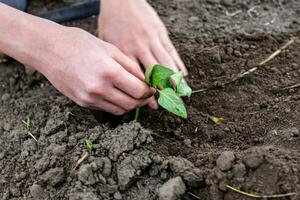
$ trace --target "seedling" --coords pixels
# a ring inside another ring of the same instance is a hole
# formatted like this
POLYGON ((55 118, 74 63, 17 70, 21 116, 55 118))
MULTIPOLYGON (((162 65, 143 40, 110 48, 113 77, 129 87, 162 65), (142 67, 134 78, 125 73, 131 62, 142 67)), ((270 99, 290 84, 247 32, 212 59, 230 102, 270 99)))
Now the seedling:
POLYGON ((27 134, 29 134, 37 143, 38 141, 35 137, 30 131, 31 125, 32 127, 32 122, 31 118, 27 116, 23 121, 22 119, 23 125, 24 123, 26 130, 27 128, 27 134))
POLYGON ((91 140, 87 139, 86 138, 85 143, 88 151, 91 155, 93 148, 93 144, 91 140))
POLYGON ((263 6, 261 5, 257 5, 255 8, 255 9, 257 12, 261 12, 263 10, 263 6))
POLYGON ((22 121, 26 128, 27 129, 29 130, 32 124, 32 122, 31 118, 27 116, 23 121, 22 119, 22 121))
MULTIPOLYGON (((168 111, 176 115, 185 119, 187 118, 187 112, 184 103, 181 98, 182 97, 186 96, 190 97, 192 93, 192 89, 185 83, 183 81, 184 76, 182 72, 176 72, 166 67, 157 64, 152 67, 154 68, 146 68, 145 77, 145 81, 149 86, 154 88, 158 90, 159 96, 158 101, 159 105, 168 111)), ((137 121, 139 109, 137 109, 135 118, 137 121)))

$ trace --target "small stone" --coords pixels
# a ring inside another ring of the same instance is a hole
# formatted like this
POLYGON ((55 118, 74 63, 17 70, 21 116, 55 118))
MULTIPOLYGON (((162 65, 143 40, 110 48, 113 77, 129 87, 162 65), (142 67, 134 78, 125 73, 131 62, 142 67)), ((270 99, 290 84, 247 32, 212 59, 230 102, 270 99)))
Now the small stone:
POLYGON ((240 51, 236 50, 233 51, 235 52, 233 52, 235 56, 240 57, 242 57, 242 55, 240 51))
POLYGON ((188 21, 192 23, 199 21, 199 17, 193 16, 189 18, 188 21))
POLYGON ((299 69, 299 64, 295 63, 292 63, 291 65, 294 70, 295 70, 299 69))
POLYGON ((30 193, 34 200, 36 200, 47 199, 47 195, 46 194, 41 186, 37 184, 33 184, 30 188, 30 193))
POLYGON ((228 47, 226 51, 228 55, 231 55, 233 52, 233 48, 232 47, 228 47))
POLYGON ((166 171, 162 171, 160 177, 162 180, 167 180, 168 176, 168 173, 166 171))
POLYGON ((186 189, 186 187, 181 177, 176 177, 169 180, 160 187, 158 193, 158 199, 161 200, 175 200, 180 199, 181 195, 182 195, 185 193, 186 189))
POLYGON ((186 139, 182 142, 188 147, 191 148, 192 147, 191 143, 192 145, 192 141, 190 139, 186 139))
POLYGON ((10 94, 6 93, 2 95, 1 100, 4 102, 8 101, 10 98, 11 97, 10 94))
POLYGON ((222 152, 220 156, 218 158, 216 162, 217 167, 222 171, 227 171, 231 169, 232 165, 232 163, 235 159, 234 153, 230 151, 226 151, 222 152))
POLYGON ((120 192, 118 191, 116 192, 115 192, 113 196, 114 196, 114 199, 119 200, 123 199, 122 198, 122 196, 120 192))

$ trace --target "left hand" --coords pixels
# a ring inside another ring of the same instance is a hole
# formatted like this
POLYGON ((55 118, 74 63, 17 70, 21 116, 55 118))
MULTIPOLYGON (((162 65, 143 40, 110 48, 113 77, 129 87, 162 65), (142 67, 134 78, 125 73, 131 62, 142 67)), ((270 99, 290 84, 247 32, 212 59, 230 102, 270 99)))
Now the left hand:
POLYGON ((169 38, 167 29, 153 8, 148 4, 146 0, 102 0, 101 5, 101 10, 98 23, 99 27, 99 37, 104 40, 116 46, 126 55, 138 63, 142 63, 144 67, 151 67, 155 64, 161 64, 167 66, 175 71, 181 70, 186 76, 188 72, 177 51, 169 38))

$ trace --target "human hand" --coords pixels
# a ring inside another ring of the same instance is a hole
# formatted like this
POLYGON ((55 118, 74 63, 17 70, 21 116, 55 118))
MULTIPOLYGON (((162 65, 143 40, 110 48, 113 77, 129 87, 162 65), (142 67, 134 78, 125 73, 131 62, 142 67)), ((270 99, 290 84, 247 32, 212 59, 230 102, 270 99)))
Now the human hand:
POLYGON ((175 71, 182 70, 186 76, 188 72, 185 66, 177 52, 168 35, 166 28, 153 8, 144 0, 102 0, 101 5, 101 10, 98 23, 99 27, 99 37, 108 42, 115 45, 125 54, 138 63, 142 63, 146 67, 151 67, 155 64, 162 64, 169 67, 175 71))
POLYGON ((143 82, 144 76, 138 69, 138 65, 120 51, 115 47, 78 28, 70 28, 64 27, 55 40, 55 44, 49 49, 45 61, 35 65, 41 65, 44 67, 36 66, 57 89, 81 106, 103 110, 117 115, 121 115, 132 109, 148 104, 152 101, 150 97, 155 93, 154 89, 150 88, 143 82))

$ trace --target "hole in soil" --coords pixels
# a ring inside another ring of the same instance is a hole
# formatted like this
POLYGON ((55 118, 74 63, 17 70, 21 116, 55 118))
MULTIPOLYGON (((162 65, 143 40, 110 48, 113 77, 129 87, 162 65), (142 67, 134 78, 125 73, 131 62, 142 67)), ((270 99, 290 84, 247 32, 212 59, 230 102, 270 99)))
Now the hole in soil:
POLYGON ((100 123, 106 123, 110 126, 114 128, 124 123, 128 123, 128 122, 132 121, 133 117, 133 115, 131 111, 129 114, 122 116, 116 116, 110 113, 102 111, 95 110, 91 110, 91 112, 94 116, 96 120, 100 123))

